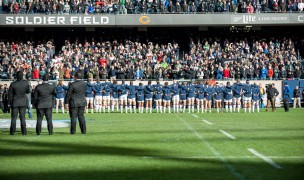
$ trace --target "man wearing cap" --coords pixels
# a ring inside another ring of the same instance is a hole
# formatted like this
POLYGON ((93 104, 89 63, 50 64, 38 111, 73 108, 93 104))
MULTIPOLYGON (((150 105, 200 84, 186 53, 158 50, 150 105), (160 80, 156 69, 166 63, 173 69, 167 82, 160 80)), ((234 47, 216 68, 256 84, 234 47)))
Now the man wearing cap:
POLYGON ((289 110, 289 105, 291 90, 286 81, 284 84, 283 97, 283 101, 285 112, 288 112, 289 110))
POLYGON ((271 87, 268 87, 266 91, 267 95, 267 107, 266 112, 268 112, 270 108, 270 104, 272 107, 272 111, 275 112, 276 112, 275 101, 275 99, 279 94, 278 90, 276 89, 274 83, 269 86, 271 87))
POLYGON ((49 135, 52 135, 53 133, 52 114, 52 109, 53 105, 52 98, 55 94, 55 87, 48 82, 49 78, 48 74, 45 74, 43 77, 43 83, 38 85, 37 86, 34 92, 34 103, 36 107, 37 111, 37 120, 36 131, 37 135, 40 135, 41 131, 41 127, 43 118, 43 116, 45 116, 47 121, 47 124, 49 135))

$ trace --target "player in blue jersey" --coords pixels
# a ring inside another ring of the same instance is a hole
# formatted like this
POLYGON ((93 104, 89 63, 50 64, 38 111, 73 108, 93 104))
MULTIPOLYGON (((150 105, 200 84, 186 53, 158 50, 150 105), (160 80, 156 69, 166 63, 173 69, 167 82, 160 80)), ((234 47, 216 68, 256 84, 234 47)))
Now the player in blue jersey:
POLYGON ((184 114, 185 110, 187 104, 186 99, 187 101, 187 84, 186 82, 182 82, 182 84, 180 86, 179 96, 180 98, 180 111, 181 109, 184 114))
POLYGON ((247 107, 250 114, 251 112, 251 108, 252 92, 252 88, 248 80, 247 79, 246 83, 243 88, 244 96, 244 110, 245 114, 247 111, 247 107))
POLYGON ((260 93, 260 86, 258 86, 255 82, 252 87, 253 87, 252 92, 252 112, 256 111, 255 110, 255 105, 257 109, 257 111, 259 114, 259 104, 260 104, 259 102, 261 98, 260 93))
POLYGON ((93 86, 92 82, 93 78, 89 77, 91 78, 88 78, 87 86, 85 94, 86 100, 86 113, 88 113, 88 108, 90 108, 92 114, 94 112, 93 109, 94 94, 93 93, 93 86))
POLYGON ((101 83, 99 78, 97 78, 95 85, 93 87, 94 94, 95 96, 94 101, 95 99, 96 112, 101 112, 102 106, 102 92, 103 88, 102 83, 101 83))
POLYGON ((168 112, 171 113, 171 103, 170 105, 171 100, 171 96, 172 90, 170 86, 169 87, 168 82, 165 82, 164 86, 163 87, 163 104, 164 102, 163 106, 164 110, 163 112, 165 113, 166 111, 166 107, 168 107, 168 112))
POLYGON ((123 108, 125 108, 127 114, 128 110, 127 112, 128 107, 127 104, 127 99, 128 93, 127 84, 125 84, 125 80, 122 80, 122 85, 121 83, 118 87, 119 97, 120 105, 120 109, 121 113, 123 112, 123 108))
POLYGON ((204 110, 204 99, 205 87, 204 82, 200 81, 196 86, 196 97, 197 111, 200 112, 200 107, 202 111, 201 111, 203 114, 204 110))
POLYGON ((139 83, 139 86, 137 88, 137 100, 139 113, 143 113, 144 105, 144 100, 145 96, 144 98, 145 92, 145 85, 144 87, 142 83, 139 83))
POLYGON ((105 112, 105 110, 106 106, 109 114, 110 110, 110 101, 111 87, 111 83, 106 80, 104 84, 103 82, 102 98, 103 102, 102 103, 103 112, 105 112))
POLYGON ((243 89, 243 85, 241 84, 239 78, 236 83, 233 86, 233 109, 234 113, 236 111, 236 107, 237 107, 237 111, 238 113, 240 112, 241 104, 241 97, 243 89))
POLYGON ((136 98, 135 100, 136 92, 136 86, 133 85, 133 81, 130 81, 130 85, 127 86, 128 94, 128 98, 129 108, 128 108, 132 114, 132 106, 135 114, 136 112, 136 98))
POLYGON ((206 113, 209 109, 209 113, 211 113, 212 95, 213 97, 214 92, 214 88, 206 82, 205 91, 205 111, 206 113))
POLYGON ((154 85, 154 99, 156 106, 156 110, 158 114, 159 112, 162 113, 162 93, 163 95, 162 87, 163 87, 160 83, 158 80, 156 85, 154 85))
POLYGON ((112 85, 111 86, 111 93, 112 91, 111 100, 111 111, 114 112, 114 108, 116 104, 116 111, 118 111, 118 107, 119 105, 118 101, 119 95, 119 87, 116 80, 114 80, 112 85))
POLYGON ((188 108, 188 109, 189 114, 191 110, 192 112, 193 113, 194 113, 194 109, 195 93, 195 87, 193 83, 191 82, 193 81, 190 81, 187 86, 187 92, 188 108))
POLYGON ((68 89, 68 86, 63 85, 63 81, 61 79, 60 81, 59 79, 58 84, 55 89, 56 95, 56 113, 58 113, 59 104, 61 105, 62 113, 64 113, 64 101, 65 93, 68 89))
POLYGON ((225 104, 226 112, 228 112, 228 106, 229 108, 230 113, 232 113, 232 109, 233 93, 233 88, 230 84, 230 82, 227 82, 227 84, 224 90, 224 100, 225 104))
POLYGON ((147 114, 149 109, 151 114, 152 112, 152 101, 154 89, 152 84, 150 83, 152 83, 149 79, 148 84, 147 86, 146 84, 145 92, 145 96, 146 108, 146 112, 147 114))
POLYGON ((221 112, 222 108, 222 104, 223 94, 224 88, 220 86, 218 82, 216 82, 216 84, 214 88, 215 93, 214 94, 214 98, 216 107, 217 113, 221 112))
POLYGON ((179 98, 180 100, 179 93, 179 84, 174 80, 172 85, 170 86, 171 88, 172 93, 173 93, 172 97, 173 105, 173 110, 174 112, 178 112, 179 108, 179 98))

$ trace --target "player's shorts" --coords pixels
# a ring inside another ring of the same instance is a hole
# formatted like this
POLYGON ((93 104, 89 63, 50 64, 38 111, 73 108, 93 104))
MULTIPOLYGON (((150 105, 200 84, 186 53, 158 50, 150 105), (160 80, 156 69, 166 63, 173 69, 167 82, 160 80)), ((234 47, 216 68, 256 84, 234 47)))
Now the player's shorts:
POLYGON ((123 94, 125 95, 121 95, 119 98, 119 100, 123 100, 124 101, 125 100, 126 102, 127 98, 127 94, 123 94))
POLYGON ((95 99, 92 97, 86 97, 86 101, 93 101, 95 99))
POLYGON ((175 101, 179 101, 180 97, 179 99, 179 95, 173 95, 172 100, 175 101))
POLYGON ((102 100, 102 96, 100 95, 96 95, 95 97, 95 101, 101 101, 102 100))
POLYGON ((152 98, 145 98, 146 101, 152 101, 152 98))
POLYGON ((231 103, 232 103, 233 100, 232 99, 226 100, 228 99, 224 99, 224 102, 231 103))
POLYGON ((196 98, 194 97, 187 97, 188 100, 194 100, 196 98))
POLYGON ((103 100, 110 100, 110 96, 103 96, 103 98, 102 96, 103 100))
POLYGON ((169 102, 170 104, 171 100, 163 99, 163 103, 164 102, 168 103, 169 102))
POLYGON ((154 101, 161 102, 162 102, 162 99, 154 99, 154 101))
POLYGON ((215 99, 216 102, 221 102, 223 100, 221 99, 215 99))
POLYGON ((132 98, 128 98, 129 101, 135 101, 136 98, 134 97, 132 98))
POLYGON ((64 98, 56 98, 57 102, 58 101, 64 102, 64 98))
POLYGON ((241 98, 242 97, 234 97, 233 100, 236 101, 240 102, 241 98))
POLYGON ((118 101, 118 98, 114 98, 112 95, 111 100, 112 101, 118 101))
POLYGON ((253 97, 244 97, 244 101, 247 102, 251 102, 252 98, 253 97))

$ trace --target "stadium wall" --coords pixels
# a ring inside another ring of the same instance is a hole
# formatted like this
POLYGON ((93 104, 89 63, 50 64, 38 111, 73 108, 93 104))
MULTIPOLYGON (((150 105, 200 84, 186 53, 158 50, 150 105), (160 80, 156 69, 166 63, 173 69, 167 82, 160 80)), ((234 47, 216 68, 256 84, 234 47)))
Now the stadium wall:
POLYGON ((256 25, 260 26, 283 25, 293 25, 302 26, 304 23, 304 15, 300 13, 272 13, 250 14, 243 13, 245 14, 139 14, 117 15, 95 14, 97 15, 48 15, 38 14, 32 15, 28 14, 24 15, 4 14, 0 15, 0 26, 15 27, 44 27, 42 26, 51 27, 111 27, 115 26, 119 27, 128 26, 134 27, 165 26, 167 27, 172 26, 229 26, 239 25, 240 26, 249 26, 256 25))

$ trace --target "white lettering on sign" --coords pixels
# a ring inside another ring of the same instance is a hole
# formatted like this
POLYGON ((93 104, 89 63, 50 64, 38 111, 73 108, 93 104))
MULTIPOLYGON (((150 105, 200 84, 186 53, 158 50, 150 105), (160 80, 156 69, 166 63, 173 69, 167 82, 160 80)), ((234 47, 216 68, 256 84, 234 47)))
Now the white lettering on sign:
POLYGON ((5 24, 10 25, 61 25, 104 25, 109 24, 110 20, 109 21, 109 17, 101 16, 6 16, 5 19, 5 24))
POLYGON ((304 22, 304 15, 300 15, 299 17, 298 15, 298 22, 304 22))

